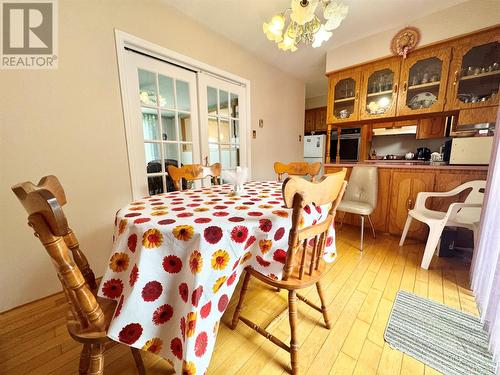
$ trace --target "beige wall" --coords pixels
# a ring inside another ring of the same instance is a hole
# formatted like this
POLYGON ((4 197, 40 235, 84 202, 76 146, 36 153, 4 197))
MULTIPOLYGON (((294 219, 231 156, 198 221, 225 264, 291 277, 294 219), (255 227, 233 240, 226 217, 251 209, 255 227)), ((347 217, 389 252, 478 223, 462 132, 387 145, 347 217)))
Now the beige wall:
MULTIPOLYGON (((500 23, 500 0, 471 0, 413 21, 409 25, 419 28, 421 33, 421 46, 470 32, 500 23)), ((390 55, 390 43, 392 38, 399 30, 407 25, 402 24, 400 27, 379 33, 369 37, 327 51, 326 72, 333 71, 382 57, 390 55)))
POLYGON ((320 95, 322 96, 318 96, 306 98, 305 103, 305 108, 308 109, 323 107, 327 106, 327 95, 320 95))
POLYGON ((0 282, 0 312, 58 291, 60 287, 48 257, 27 226, 24 211, 10 190, 10 186, 19 181, 30 180, 36 182, 43 175, 56 174, 65 187, 69 202, 65 209, 71 224, 87 252, 96 274, 101 275, 111 248, 112 225, 115 211, 131 200, 131 192, 114 39, 114 27, 251 80, 251 104, 252 128, 257 129, 257 139, 252 141, 252 163, 254 179, 273 178, 272 161, 278 159, 286 161, 302 158, 302 146, 297 137, 303 133, 304 99, 305 95, 304 84, 253 56, 224 38, 205 29, 175 10, 155 1, 131 1, 59 0, 59 69, 52 71, 0 71, 0 210, 0 247, 1 251, 0 282), (257 128, 258 118, 264 119, 264 128, 257 128))

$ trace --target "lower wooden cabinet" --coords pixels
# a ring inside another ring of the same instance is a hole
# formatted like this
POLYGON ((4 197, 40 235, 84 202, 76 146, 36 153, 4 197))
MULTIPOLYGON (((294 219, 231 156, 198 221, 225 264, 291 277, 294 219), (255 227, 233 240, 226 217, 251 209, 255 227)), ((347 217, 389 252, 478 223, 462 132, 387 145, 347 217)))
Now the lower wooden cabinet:
MULTIPOLYGON (((410 171, 393 171, 389 216, 389 233, 397 235, 402 233, 407 217, 408 211, 415 206, 416 197, 419 192, 428 192, 433 191, 434 187, 435 174, 434 171, 425 172, 421 171, 417 173, 410 171)), ((428 229, 426 225, 414 220, 409 230, 408 235, 409 238, 426 239, 428 229)))
MULTIPOLYGON (((416 169, 412 170, 408 169, 388 168, 378 167, 379 186, 377 206, 371 216, 376 230, 383 233, 389 233, 397 236, 401 235, 407 218, 408 210, 414 207, 417 194, 423 191, 448 191, 468 181, 486 179, 487 171, 466 169, 461 170, 451 169, 416 169)), ((451 203, 463 201, 468 193, 466 192, 455 197, 443 198, 433 198, 428 200, 427 207, 435 210, 446 211, 451 203)), ((426 241, 428 233, 428 229, 426 225, 414 220, 408 234, 408 238, 426 241)), ((359 215, 345 214, 344 224, 360 225, 359 215)), ((343 167, 331 166, 326 166, 326 173, 334 173, 340 171, 343 167)), ((352 167, 348 167, 346 177, 348 181, 352 167)), ((335 220, 339 222, 342 217, 341 212, 335 220)), ((365 220, 365 227, 369 229, 369 223, 365 220)))

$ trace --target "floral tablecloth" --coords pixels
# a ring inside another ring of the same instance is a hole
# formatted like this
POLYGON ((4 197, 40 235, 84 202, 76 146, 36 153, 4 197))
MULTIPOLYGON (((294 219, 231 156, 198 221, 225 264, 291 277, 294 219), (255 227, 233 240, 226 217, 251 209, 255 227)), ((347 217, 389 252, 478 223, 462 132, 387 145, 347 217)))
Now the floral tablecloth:
MULTIPOLYGON (((284 207, 280 182, 250 182, 245 185, 245 192, 239 196, 231 196, 231 186, 225 185, 202 189, 167 193, 145 198, 134 202, 117 212, 113 248, 99 290, 99 296, 119 301, 108 332, 110 338, 130 346, 156 353, 168 360, 179 374, 204 374, 209 364, 217 333, 219 321, 226 308, 244 267, 251 266, 272 278, 280 278, 287 251, 288 235, 291 225, 291 210, 284 207)), ((322 221, 326 217, 329 207, 305 206, 303 226, 322 221)), ((333 228, 330 228, 324 259, 332 263, 336 254, 333 228)))

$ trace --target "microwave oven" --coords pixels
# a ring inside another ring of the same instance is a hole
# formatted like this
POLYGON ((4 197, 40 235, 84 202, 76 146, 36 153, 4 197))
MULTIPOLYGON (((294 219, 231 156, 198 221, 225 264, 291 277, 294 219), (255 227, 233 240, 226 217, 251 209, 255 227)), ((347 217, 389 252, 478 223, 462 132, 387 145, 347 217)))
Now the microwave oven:
POLYGON ((475 137, 457 138, 453 138, 451 144, 451 148, 449 164, 474 165, 488 165, 490 160, 493 143, 493 136, 477 136, 475 137))

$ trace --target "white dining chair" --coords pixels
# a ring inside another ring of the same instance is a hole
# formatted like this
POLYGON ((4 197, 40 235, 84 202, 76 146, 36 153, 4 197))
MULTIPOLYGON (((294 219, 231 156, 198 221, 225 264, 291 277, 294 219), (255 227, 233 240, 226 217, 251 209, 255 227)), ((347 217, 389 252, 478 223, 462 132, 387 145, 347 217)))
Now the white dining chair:
POLYGON ((360 216, 361 220, 361 227, 360 250, 363 251, 364 225, 365 216, 367 216, 372 229, 373 238, 376 237, 374 227, 370 216, 376 208, 378 193, 378 171, 376 166, 354 166, 351 173, 343 199, 338 207, 338 211, 342 211, 343 215, 341 221, 341 226, 346 213, 352 213, 360 216))
POLYGON ((407 234, 410 226, 413 219, 423 222, 429 226, 429 233, 424 252, 421 264, 422 269, 428 269, 431 261, 440 239, 443 230, 445 226, 463 227, 472 230, 474 234, 474 244, 477 240, 477 231, 479 222, 486 183, 484 180, 475 180, 463 184, 447 192, 419 192, 417 196, 414 208, 408 212, 408 216, 405 225, 400 241, 399 246, 403 246, 407 234), (454 196, 468 189, 471 189, 463 203, 452 203, 448 208, 447 212, 437 211, 426 208, 425 203, 428 198, 433 197, 449 197, 454 196))

